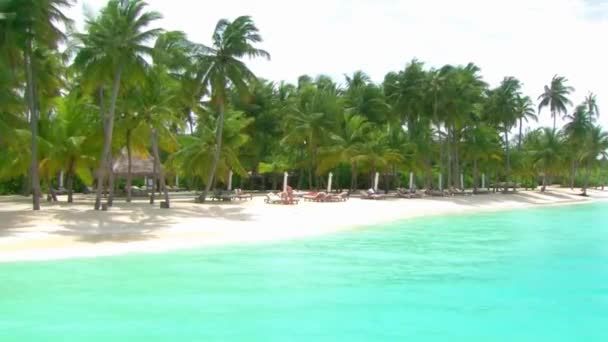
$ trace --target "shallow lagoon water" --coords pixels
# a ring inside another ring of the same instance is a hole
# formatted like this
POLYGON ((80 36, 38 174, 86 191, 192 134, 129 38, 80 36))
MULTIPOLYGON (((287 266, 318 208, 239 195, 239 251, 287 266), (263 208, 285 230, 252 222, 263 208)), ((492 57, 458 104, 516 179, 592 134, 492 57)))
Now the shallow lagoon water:
POLYGON ((454 340, 531 341, 608 341, 608 203, 592 204, 539 208, 469 215, 422 218, 355 230, 318 238, 276 243, 199 249, 160 254, 143 254, 43 262, 21 262, 0 264, 0 341, 135 341, 218 340, 222 341, 399 340, 436 341, 454 340))

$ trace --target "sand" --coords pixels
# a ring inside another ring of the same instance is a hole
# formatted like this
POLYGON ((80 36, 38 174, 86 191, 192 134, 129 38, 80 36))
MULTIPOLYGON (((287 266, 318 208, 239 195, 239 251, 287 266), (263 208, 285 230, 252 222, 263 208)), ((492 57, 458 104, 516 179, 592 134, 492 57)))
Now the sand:
POLYGON ((160 209, 158 205, 152 206, 143 198, 127 204, 120 197, 108 212, 92 210, 92 197, 81 195, 75 197, 75 204, 68 205, 61 195, 58 203, 43 203, 42 211, 36 212, 31 211, 30 199, 17 196, 0 196, 0 262, 57 259, 79 257, 97 257, 129 253, 158 252, 195 247, 267 242, 317 236, 360 227, 423 216, 461 214, 548 205, 573 204, 608 199, 608 191, 589 190, 590 197, 582 197, 567 189, 552 188, 544 193, 533 191, 520 191, 515 194, 491 194, 443 198, 399 199, 393 198, 376 201, 353 198, 346 202, 328 203, 301 202, 295 206, 266 205, 260 195, 251 200, 221 203, 194 204, 194 194, 179 193, 172 197, 172 209, 160 209))

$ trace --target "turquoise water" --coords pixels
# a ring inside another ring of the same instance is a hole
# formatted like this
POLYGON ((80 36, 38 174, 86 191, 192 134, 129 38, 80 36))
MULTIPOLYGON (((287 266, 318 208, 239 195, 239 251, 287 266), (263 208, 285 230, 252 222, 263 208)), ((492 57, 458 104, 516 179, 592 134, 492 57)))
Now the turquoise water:
POLYGON ((413 220, 333 235, 329 237, 273 244, 195 250, 153 255, 141 255, 45 262, 0 264, 0 341, 179 341, 183 340, 252 341, 356 341, 360 340, 415 341, 608 341, 608 204, 594 204, 565 207, 541 208, 489 214, 413 220))

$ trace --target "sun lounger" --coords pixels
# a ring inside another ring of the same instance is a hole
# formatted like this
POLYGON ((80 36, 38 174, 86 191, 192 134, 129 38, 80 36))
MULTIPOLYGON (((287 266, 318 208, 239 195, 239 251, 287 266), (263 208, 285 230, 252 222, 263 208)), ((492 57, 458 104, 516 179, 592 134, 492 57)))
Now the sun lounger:
POLYGON ((367 199, 376 200, 385 199, 386 196, 382 194, 378 194, 364 191, 360 191, 361 199, 367 199))
POLYGON ((231 201, 236 198, 236 195, 234 193, 223 191, 217 191, 219 192, 215 192, 211 197, 212 201, 216 200, 221 201, 231 201))
POLYGON ((335 195, 331 194, 326 197, 326 201, 335 202, 340 202, 347 201, 349 197, 349 193, 345 191, 339 194, 335 195))
POLYGON ((451 195, 448 192, 439 190, 429 190, 425 191, 425 193, 426 195, 434 197, 446 197, 451 195))
POLYGON ((327 193, 323 192, 319 192, 317 193, 311 193, 307 195, 304 195, 303 197, 305 201, 321 202, 325 201, 328 196, 327 193))
POLYGON ((451 189, 448 193, 454 196, 468 196, 472 195, 472 192, 468 192, 460 189, 451 189))
POLYGON ((415 190, 411 191, 408 189, 399 188, 398 190, 397 188, 397 192, 396 196, 399 198, 406 198, 410 199, 415 198, 421 198, 422 196, 422 194, 416 192, 415 190))
POLYGON ((266 198, 264 200, 265 203, 272 204, 283 204, 287 205, 294 204, 298 204, 300 200, 293 198, 289 199, 291 198, 274 193, 270 193, 266 194, 266 198))
POLYGON ((241 190, 243 189, 235 189, 235 195, 237 199, 241 200, 248 199, 252 200, 253 197, 252 194, 248 193, 245 193, 241 190))

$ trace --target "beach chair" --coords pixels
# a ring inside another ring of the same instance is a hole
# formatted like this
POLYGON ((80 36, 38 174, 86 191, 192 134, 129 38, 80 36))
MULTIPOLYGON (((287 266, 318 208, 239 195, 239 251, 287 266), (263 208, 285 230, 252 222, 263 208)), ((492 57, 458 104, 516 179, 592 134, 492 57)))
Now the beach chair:
POLYGON ((252 200, 253 197, 251 193, 244 193, 242 189, 238 188, 236 189, 235 190, 235 195, 237 199, 241 200, 248 199, 252 200))
POLYGON ((460 189, 455 188, 450 190, 449 189, 449 194, 453 196, 468 196, 472 195, 472 192, 468 192, 460 189))
POLYGON ((236 198, 236 195, 234 193, 226 191, 216 191, 211 197, 212 201, 216 201, 215 200, 227 202, 231 201, 236 198))
POLYGON ((327 196, 326 201, 337 202, 342 202, 347 201, 349 197, 349 193, 346 191, 344 191, 340 193, 341 194, 333 195, 331 194, 327 196))
POLYGON ((416 192, 416 190, 411 190, 411 191, 408 189, 398 188, 397 191, 396 197, 401 198, 405 198, 409 199, 416 198, 421 198, 422 196, 422 194, 416 192))
POLYGON ((450 194, 444 190, 427 190, 426 189, 425 194, 432 197, 445 197, 450 196, 450 194))
POLYGON ((367 191, 360 191, 361 199, 377 200, 384 199, 385 199, 386 196, 384 194, 380 194, 374 193, 371 189, 367 191))
POLYGON ((319 192, 317 193, 311 193, 303 197, 305 201, 322 202, 326 200, 328 196, 327 193, 323 192, 319 192))

